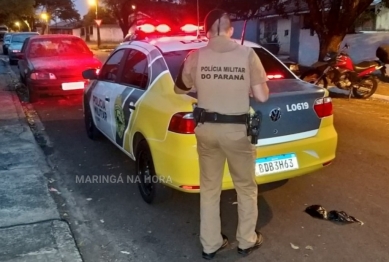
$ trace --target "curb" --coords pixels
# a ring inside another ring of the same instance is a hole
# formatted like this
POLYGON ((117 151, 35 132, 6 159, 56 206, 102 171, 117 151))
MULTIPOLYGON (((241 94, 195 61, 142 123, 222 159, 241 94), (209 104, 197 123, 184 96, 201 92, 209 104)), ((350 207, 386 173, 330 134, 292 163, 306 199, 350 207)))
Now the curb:
MULTIPOLYGON (((35 227, 36 225, 48 224, 52 223, 51 231, 54 235, 59 254, 66 254, 66 259, 62 261, 75 261, 79 262, 84 261, 68 221, 61 218, 60 209, 59 211, 58 207, 53 210, 55 214, 44 221, 40 220, 36 221, 31 219, 31 223, 19 224, 11 225, 0 228, 5 235, 8 235, 21 228, 35 227)), ((36 138, 33 129, 29 122, 28 112, 24 111, 31 109, 29 105, 23 106, 14 85, 10 84, 7 91, 11 97, 19 122, 28 134, 29 138, 34 145, 34 150, 35 154, 39 155, 39 160, 40 165, 39 170, 39 177, 42 177, 45 182, 45 187, 47 196, 56 208, 57 204, 47 185, 48 182, 45 174, 52 172, 52 169, 46 158, 45 153, 36 138)), ((6 70, 6 73, 10 75, 11 79, 19 81, 17 74, 12 69, 8 62, 0 58, 0 63, 2 63, 6 70)), ((34 126, 38 129, 44 128, 42 123, 35 120, 36 116, 33 116, 34 126)), ((2 255, 0 251, 0 260, 2 255)), ((49 140, 47 144, 51 144, 49 140)))
POLYGON ((115 50, 113 49, 103 49, 93 48, 89 48, 94 51, 107 52, 111 52, 115 50))
MULTIPOLYGON (((336 87, 329 87, 328 90, 330 93, 334 93, 347 95, 350 93, 347 91, 343 90, 336 87)), ((386 95, 374 94, 371 97, 371 98, 380 100, 389 101, 389 96, 386 95)))

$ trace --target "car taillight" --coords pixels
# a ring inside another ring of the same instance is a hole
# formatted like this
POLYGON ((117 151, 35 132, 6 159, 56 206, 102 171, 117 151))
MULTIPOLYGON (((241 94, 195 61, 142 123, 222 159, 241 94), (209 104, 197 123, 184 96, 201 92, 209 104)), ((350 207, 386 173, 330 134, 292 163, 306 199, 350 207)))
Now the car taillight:
POLYGON ((280 74, 270 74, 272 75, 267 75, 268 79, 280 79, 284 78, 284 76, 280 74))
POLYGON ((173 115, 170 121, 169 127, 168 130, 172 132, 184 134, 194 134, 195 124, 194 118, 192 113, 185 112, 181 112, 173 115))
POLYGON ((333 114, 333 108, 332 101, 331 97, 325 97, 323 98, 317 99, 314 104, 314 109, 318 117, 321 118, 329 116, 333 114))

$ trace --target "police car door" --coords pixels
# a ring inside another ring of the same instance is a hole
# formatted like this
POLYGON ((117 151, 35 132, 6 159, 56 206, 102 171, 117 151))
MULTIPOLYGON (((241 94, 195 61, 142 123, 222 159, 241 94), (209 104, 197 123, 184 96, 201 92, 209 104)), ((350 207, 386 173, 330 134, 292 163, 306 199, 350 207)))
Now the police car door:
POLYGON ((149 80, 149 72, 147 54, 146 56, 147 51, 140 48, 135 50, 133 46, 125 57, 123 70, 118 81, 119 84, 112 95, 115 115, 114 139, 118 146, 122 148, 129 153, 130 143, 128 142, 131 131, 131 123, 135 116, 137 103, 147 88, 149 80))
POLYGON ((114 139, 114 131, 112 128, 114 119, 113 111, 111 110, 112 106, 115 103, 114 99, 112 102, 112 91, 116 88, 117 82, 122 65, 122 62, 125 56, 126 48, 118 50, 110 56, 100 71, 97 83, 94 87, 92 93, 90 100, 90 105, 93 110, 94 117, 97 128, 113 141, 114 139))

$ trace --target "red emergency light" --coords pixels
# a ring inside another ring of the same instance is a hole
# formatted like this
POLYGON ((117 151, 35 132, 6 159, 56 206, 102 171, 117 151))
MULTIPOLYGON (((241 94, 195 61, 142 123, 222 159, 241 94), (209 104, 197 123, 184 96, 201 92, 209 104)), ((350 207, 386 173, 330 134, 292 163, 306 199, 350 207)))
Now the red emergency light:
POLYGON ((182 31, 187 32, 194 32, 198 30, 198 26, 191 24, 187 24, 181 27, 181 29, 182 31))
POLYGON ((152 33, 156 31, 160 32, 161 33, 166 33, 170 31, 171 29, 168 25, 164 24, 161 24, 157 26, 155 26, 151 24, 144 24, 139 26, 138 25, 138 29, 146 33, 152 33))

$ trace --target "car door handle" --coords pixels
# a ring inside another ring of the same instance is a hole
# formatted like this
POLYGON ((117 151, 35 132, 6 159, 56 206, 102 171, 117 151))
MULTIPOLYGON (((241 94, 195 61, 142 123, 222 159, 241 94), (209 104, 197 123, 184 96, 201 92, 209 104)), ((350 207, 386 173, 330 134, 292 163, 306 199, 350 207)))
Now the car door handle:
POLYGON ((135 106, 131 105, 129 105, 129 108, 133 110, 137 109, 136 108, 135 106))
POLYGON ((105 97, 105 101, 110 102, 110 98, 109 97, 105 97))

